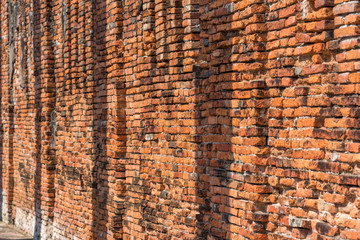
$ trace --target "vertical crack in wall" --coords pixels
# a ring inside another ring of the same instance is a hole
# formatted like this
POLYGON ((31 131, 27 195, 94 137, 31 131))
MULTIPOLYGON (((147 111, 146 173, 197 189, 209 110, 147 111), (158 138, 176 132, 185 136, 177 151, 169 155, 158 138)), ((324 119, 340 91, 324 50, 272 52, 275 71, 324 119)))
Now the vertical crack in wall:
POLYGON ((21 27, 20 46, 21 54, 20 52, 21 72, 21 82, 20 87, 25 90, 25 92, 27 100, 29 100, 28 97, 28 90, 29 92, 28 85, 28 67, 27 62, 28 58, 27 54, 28 46, 27 42, 25 42, 25 36, 27 28, 27 20, 26 15, 27 17, 26 9, 27 3, 23 0, 20 1, 20 5, 21 23, 20 21, 21 27))
POLYGON ((107 209, 107 204, 109 204, 109 184, 108 186, 110 162, 107 155, 108 151, 107 147, 108 141, 107 137, 108 133, 108 116, 109 112, 108 97, 108 76, 106 68, 107 64, 106 59, 106 48, 107 20, 108 14, 106 10, 107 3, 100 0, 94 0, 91 7, 93 17, 92 26, 93 37, 92 41, 94 41, 93 56, 94 63, 93 94, 92 104, 93 110, 93 147, 94 151, 93 162, 93 167, 91 171, 92 185, 91 203, 92 205, 92 237, 95 239, 107 239, 107 230, 106 226, 109 221, 109 209, 107 209))
POLYGON ((67 7, 66 0, 61 0, 61 16, 62 32, 62 37, 63 43, 65 42, 66 34, 67 18, 67 7))
POLYGON ((41 69, 42 65, 41 60, 41 31, 40 24, 41 20, 40 13, 40 0, 33 0, 33 10, 32 8, 33 15, 32 29, 33 35, 33 52, 34 74, 35 82, 34 86, 35 90, 35 103, 34 107, 35 115, 35 141, 36 151, 35 155, 34 192, 35 223, 33 235, 35 239, 41 239, 42 213, 42 205, 41 201, 42 195, 41 189, 42 175, 42 166, 41 162, 42 146, 41 141, 42 143, 41 115, 42 111, 41 96, 41 88, 42 84, 41 77, 41 69))
POLYGON ((111 171, 109 171, 109 187, 110 205, 115 209, 111 211, 110 220, 110 235, 117 240, 123 239, 123 222, 125 207, 126 188, 125 169, 127 161, 126 156, 127 151, 126 104, 126 90, 124 72, 124 44, 123 42, 124 8, 122 0, 117 0, 108 7, 115 13, 110 13, 108 19, 109 25, 108 29, 109 33, 108 37, 111 38, 111 45, 107 49, 107 67, 109 75, 108 97, 113 92, 116 98, 110 98, 109 107, 109 141, 108 154, 111 167, 110 169, 114 169, 114 176, 111 176, 111 171), (115 145, 115 150, 112 146, 115 145))
POLYGON ((7 198, 8 204, 8 222, 13 223, 14 219, 13 207, 14 183, 14 162, 13 155, 14 149, 13 149, 15 129, 14 128, 14 110, 15 106, 14 99, 14 79, 15 71, 16 53, 15 49, 16 45, 15 43, 18 32, 19 18, 18 20, 19 10, 19 6, 17 0, 14 4, 13 0, 9 0, 8 5, 8 10, 9 14, 8 21, 8 53, 9 61, 8 65, 9 87, 9 97, 8 116, 9 118, 8 141, 8 194, 7 198))

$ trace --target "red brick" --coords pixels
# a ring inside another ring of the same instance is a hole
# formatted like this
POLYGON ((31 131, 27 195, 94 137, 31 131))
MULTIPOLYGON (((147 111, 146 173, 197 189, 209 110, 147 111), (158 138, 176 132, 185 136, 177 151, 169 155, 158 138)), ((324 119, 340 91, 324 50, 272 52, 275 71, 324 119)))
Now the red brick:
POLYGON ((315 2, 314 6, 316 9, 324 7, 330 7, 334 6, 334 0, 315 0, 315 2))

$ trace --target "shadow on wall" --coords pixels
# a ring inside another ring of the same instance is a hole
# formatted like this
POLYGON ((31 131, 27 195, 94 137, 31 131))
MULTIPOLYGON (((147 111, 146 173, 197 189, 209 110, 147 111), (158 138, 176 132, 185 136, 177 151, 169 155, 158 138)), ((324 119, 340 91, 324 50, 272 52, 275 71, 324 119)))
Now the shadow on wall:
POLYGON ((123 7, 107 1, 97 0, 92 2, 92 10, 93 22, 92 26, 93 38, 93 43, 92 50, 94 70, 93 83, 93 97, 89 99, 92 106, 93 118, 93 148, 95 152, 93 159, 93 167, 91 171, 92 186, 92 208, 93 220, 91 229, 94 239, 106 239, 111 235, 111 239, 122 239, 122 216, 124 209, 124 203, 120 200, 124 193, 123 187, 117 184, 124 184, 124 160, 126 149, 125 145, 126 141, 125 110, 126 103, 125 94, 125 84, 121 78, 123 73, 118 69, 122 67, 121 63, 122 53, 118 52, 114 53, 113 48, 119 49, 121 46, 116 45, 121 37, 122 31, 118 16, 110 15, 108 9, 114 7, 123 7), (115 146, 116 147, 108 147, 108 145, 115 146))
MULTIPOLYGON (((198 151, 196 160, 198 179, 196 186, 198 200, 200 204, 197 227, 197 235, 199 239, 225 239, 224 225, 229 224, 229 203, 228 186, 232 180, 232 176, 230 171, 230 167, 234 160, 233 154, 231 154, 233 147, 231 143, 234 135, 232 123, 231 104, 232 88, 222 89, 220 84, 226 84, 231 85, 231 81, 229 71, 230 48, 217 50, 216 46, 218 42, 209 36, 212 34, 204 34, 200 41, 200 60, 209 63, 197 68, 197 75, 194 84, 196 91, 195 107, 198 119, 196 139, 198 146, 198 151), (222 51, 218 53, 215 51, 222 51)), ((210 17, 209 22, 205 20, 201 19, 201 31, 207 33, 213 30, 211 24, 213 24, 210 17)), ((208 6, 201 5, 199 10, 202 14, 206 14, 208 10, 208 6)), ((232 38, 231 33, 228 33, 227 39, 232 38)))
MULTIPOLYGON (((217 86, 216 77, 221 75, 219 66, 211 66, 207 69, 198 69, 198 75, 194 83, 197 90, 196 109, 198 119, 196 139, 198 146, 198 152, 196 158, 198 180, 196 184, 197 192, 197 196, 200 204, 197 228, 197 234, 200 239, 207 239, 210 237, 219 237, 225 240, 223 229, 225 224, 229 223, 229 218, 230 214, 228 211, 229 203, 228 186, 232 181, 232 174, 230 171, 230 167, 234 160, 233 154, 231 154, 233 147, 231 143, 234 135, 232 123, 232 119, 229 107, 230 98, 232 94, 232 91, 222 92, 221 96, 216 93, 217 86), (219 113, 221 109, 227 108, 222 114, 219 113)), ((223 74, 224 78, 229 75, 223 74)))
POLYGON ((198 69, 194 86, 197 90, 196 109, 198 115, 197 140, 198 144, 197 165, 198 180, 197 185, 197 195, 200 202, 200 213, 198 217, 197 234, 200 239, 234 239, 236 234, 252 239, 264 237, 266 229, 266 197, 269 189, 266 185, 268 180, 263 174, 268 156, 267 145, 267 116, 266 87, 261 75, 264 69, 256 62, 248 58, 247 45, 250 53, 261 51, 265 47, 261 41, 262 37, 261 33, 253 33, 256 40, 249 40, 245 27, 232 29, 234 3, 229 1, 217 7, 215 2, 200 6, 201 15, 205 16, 210 10, 218 13, 226 12, 228 22, 220 22, 224 24, 229 23, 230 28, 212 34, 219 25, 219 19, 225 19, 213 14, 214 18, 210 17, 201 19, 201 31, 205 33, 200 39, 201 48, 200 61, 208 63, 198 69), (240 67, 246 65, 259 67, 255 69, 248 67, 240 67), (262 188, 263 194, 258 194, 258 188, 262 188), (257 214, 253 214, 256 210, 257 214))
POLYGON ((35 216, 34 239, 51 238, 51 224, 53 217, 54 202, 55 196, 54 181, 55 165, 56 167, 55 158, 56 114, 55 110, 56 98, 54 72, 54 63, 53 34, 52 1, 48 0, 44 1, 34 0, 33 3, 34 26, 33 33, 34 66, 35 86, 35 132, 36 144, 35 167, 35 199, 35 216), (42 221, 46 218, 46 222, 42 221))
POLYGON ((9 95, 8 104, 9 102, 8 111, 9 122, 8 137, 8 167, 7 171, 8 175, 8 189, 7 200, 8 222, 12 224, 14 220, 13 211, 14 180, 14 161, 13 157, 14 125, 14 102, 13 98, 14 86, 15 62, 16 61, 15 52, 15 45, 16 33, 18 25, 18 18, 19 6, 17 2, 15 3, 11 0, 10 0, 8 4, 8 9, 9 13, 8 20, 8 31, 9 65, 8 71, 9 77, 9 95))
POLYGON ((42 119, 41 115, 42 111, 41 96, 41 89, 42 85, 41 74, 41 69, 42 65, 41 60, 41 42, 40 9, 40 0, 33 0, 33 31, 33 54, 34 66, 35 88, 35 109, 36 113, 35 118, 35 132, 36 142, 35 165, 34 191, 35 193, 34 201, 35 211, 35 221, 34 234, 33 232, 34 239, 41 239, 42 216, 41 205, 41 195, 42 197, 41 188, 42 171, 41 156, 42 145, 41 142, 41 123, 42 119))
POLYGON ((105 42, 106 30, 106 19, 107 15, 106 8, 106 1, 96 0, 92 2, 92 22, 93 42, 94 44, 92 48, 94 70, 93 83, 93 97, 90 99, 93 110, 93 147, 95 154, 93 157, 93 167, 91 171, 92 187, 92 218, 93 220, 91 230, 92 228, 93 239, 107 239, 107 224, 109 221, 109 215, 107 207, 108 203, 109 188, 108 181, 109 177, 108 168, 110 165, 107 155, 107 141, 108 105, 108 97, 107 88, 108 84, 106 64, 106 46, 105 42))

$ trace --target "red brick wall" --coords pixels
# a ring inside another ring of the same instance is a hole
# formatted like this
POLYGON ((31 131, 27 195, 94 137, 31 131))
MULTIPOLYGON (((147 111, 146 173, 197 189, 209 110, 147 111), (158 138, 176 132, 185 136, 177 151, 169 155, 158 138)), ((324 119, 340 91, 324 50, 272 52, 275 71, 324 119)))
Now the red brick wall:
POLYGON ((339 0, 291 1, 233 0, 1 0, 0 37, 1 66, 0 119, 1 204, 2 220, 15 224, 39 239, 301 239, 360 239, 360 122, 360 2, 339 0))

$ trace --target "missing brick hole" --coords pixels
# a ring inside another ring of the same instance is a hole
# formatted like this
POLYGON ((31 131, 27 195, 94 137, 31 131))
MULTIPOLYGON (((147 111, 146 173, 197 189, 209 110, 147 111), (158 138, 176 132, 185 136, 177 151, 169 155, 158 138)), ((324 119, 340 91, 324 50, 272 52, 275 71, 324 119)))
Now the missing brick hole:
POLYGON ((301 11, 302 19, 304 20, 306 18, 307 14, 313 12, 315 8, 314 5, 314 1, 305 0, 301 2, 301 11))

